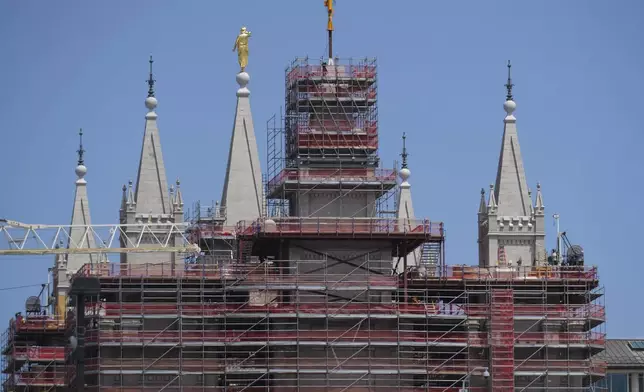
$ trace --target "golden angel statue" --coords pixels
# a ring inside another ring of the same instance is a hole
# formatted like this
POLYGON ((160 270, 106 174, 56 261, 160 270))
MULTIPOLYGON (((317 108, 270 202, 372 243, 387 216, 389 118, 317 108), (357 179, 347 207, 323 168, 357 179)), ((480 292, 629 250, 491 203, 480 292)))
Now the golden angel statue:
POLYGON ((248 62, 248 40, 251 36, 251 32, 246 29, 246 27, 242 27, 233 47, 233 52, 237 49, 238 57, 238 62, 240 66, 241 70, 240 72, 244 72, 247 66, 248 62))

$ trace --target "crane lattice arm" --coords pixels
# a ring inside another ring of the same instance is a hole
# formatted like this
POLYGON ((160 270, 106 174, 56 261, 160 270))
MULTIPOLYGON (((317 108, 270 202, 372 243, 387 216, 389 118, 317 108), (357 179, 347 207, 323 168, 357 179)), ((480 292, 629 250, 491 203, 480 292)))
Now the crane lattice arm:
POLYGON ((163 252, 182 253, 193 253, 201 251, 198 246, 190 243, 185 234, 188 224, 184 223, 179 224, 171 223, 92 225, 57 225, 27 224, 6 219, 0 219, 0 255, 33 255, 58 254, 127 253, 163 252))

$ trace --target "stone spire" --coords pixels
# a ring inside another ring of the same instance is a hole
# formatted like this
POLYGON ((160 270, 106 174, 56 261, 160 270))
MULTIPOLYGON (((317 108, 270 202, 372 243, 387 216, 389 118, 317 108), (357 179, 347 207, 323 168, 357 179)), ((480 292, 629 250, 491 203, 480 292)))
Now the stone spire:
MULTIPOLYGON (((82 140, 83 133, 81 128, 79 133, 80 141, 78 153, 78 160, 75 172, 77 176, 74 203, 72 211, 71 226, 69 234, 68 248, 96 248, 94 236, 83 227, 73 227, 76 226, 83 226, 91 224, 90 214, 87 193, 87 183, 84 178, 87 172, 87 168, 84 164, 84 155, 85 151, 83 147, 82 140)), ((93 256, 88 254, 69 254, 67 257, 67 266, 66 270, 71 273, 75 273, 82 265, 93 262, 93 256)))
MULTIPOLYGON (((528 187, 519 143, 515 115, 516 106, 512 90, 514 86, 511 76, 511 64, 508 60, 508 79, 505 85, 507 92, 503 106, 506 113, 504 120, 504 127, 495 185, 491 185, 486 214, 479 206, 478 220, 479 224, 479 265, 484 266, 494 266, 498 264, 499 249, 504 249, 507 262, 513 265, 519 264, 526 266, 539 263, 545 256, 545 233, 543 208, 533 207, 530 192, 528 187)), ((540 185, 537 185, 537 205, 542 204, 540 185)))
MULTIPOLYGON (((402 137, 403 145, 401 156, 402 160, 401 168, 398 174, 401 180, 399 187, 397 202, 396 218, 398 223, 398 230, 410 230, 415 227, 415 216, 412 201, 411 186, 408 180, 412 172, 408 169, 408 155, 406 147, 406 135, 404 132, 402 137)), ((420 266, 422 248, 418 248, 407 256, 407 266, 420 266)), ((403 272, 404 268, 402 260, 399 263, 397 256, 394 260, 394 267, 397 263, 397 273, 403 272)))
POLYGON ((247 86, 250 80, 250 75, 244 71, 236 75, 236 80, 240 87, 237 91, 237 102, 233 128, 231 137, 228 161, 221 203, 221 209, 226 215, 226 225, 233 225, 242 220, 254 220, 262 216, 263 206, 262 181, 259 155, 254 130, 249 98, 250 92, 247 86))
POLYGON ((497 174, 495 185, 495 197, 498 204, 498 216, 528 216, 530 209, 530 201, 528 195, 528 189, 518 137, 516 123, 516 119, 513 114, 516 108, 516 104, 513 99, 512 92, 511 65, 508 61, 508 80, 506 85, 507 93, 506 100, 504 104, 504 108, 507 114, 504 120, 504 131, 502 141, 497 174))
POLYGON ((152 68, 153 61, 150 57, 150 71, 149 78, 147 82, 149 87, 148 96, 145 101, 145 105, 148 111, 145 117, 145 127, 139 166, 134 197, 134 201, 136 205, 136 214, 146 214, 159 215, 168 217, 170 214, 170 202, 165 167, 162 154, 159 132, 157 125, 157 116, 155 109, 158 103, 154 91, 154 85, 155 81, 153 77, 152 68))
MULTIPOLYGON (((156 246, 155 238, 163 238, 168 235, 170 228, 161 226, 154 226, 155 223, 183 223, 183 214, 175 214, 173 210, 173 200, 169 191, 157 122, 157 113, 155 112, 158 102, 155 96, 155 81, 153 73, 153 60, 150 56, 149 65, 148 91, 145 105, 148 110, 145 116, 145 127, 137 176, 134 191, 131 180, 123 196, 122 206, 126 224, 132 224, 136 223, 151 224, 149 228, 150 232, 142 236, 139 228, 125 228, 126 234, 120 238, 122 247, 135 242, 141 247, 156 246)), ((171 253, 151 252, 149 253, 137 253, 121 254, 121 262, 133 264, 149 263, 174 262, 177 256, 171 253)))

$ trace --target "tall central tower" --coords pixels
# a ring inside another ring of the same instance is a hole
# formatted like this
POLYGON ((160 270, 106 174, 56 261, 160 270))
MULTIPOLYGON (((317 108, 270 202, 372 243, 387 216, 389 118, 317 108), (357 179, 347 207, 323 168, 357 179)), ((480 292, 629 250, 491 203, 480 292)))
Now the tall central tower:
POLYGON ((376 61, 372 59, 353 60, 311 63, 308 58, 297 58, 286 70, 285 125, 284 157, 277 157, 283 164, 280 171, 269 172, 268 198, 287 200, 288 215, 302 217, 375 217, 378 198, 396 186, 396 171, 379 169, 376 72, 376 61))

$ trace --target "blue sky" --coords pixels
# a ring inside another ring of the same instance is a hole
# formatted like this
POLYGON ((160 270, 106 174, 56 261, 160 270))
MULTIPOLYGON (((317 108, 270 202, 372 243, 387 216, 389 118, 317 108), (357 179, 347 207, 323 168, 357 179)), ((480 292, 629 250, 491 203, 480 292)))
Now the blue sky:
MULTIPOLYGON (((507 59, 512 59, 519 135, 530 187, 541 181, 548 216, 549 248, 554 244, 551 213, 558 212, 571 241, 585 246, 587 263, 598 265, 607 294, 608 330, 610 337, 643 336, 644 314, 639 307, 644 269, 638 245, 642 237, 643 124, 644 58, 642 54, 644 2, 591 0, 567 1, 402 1, 336 0, 334 50, 341 57, 377 56, 379 68, 379 111, 382 163, 388 167, 399 156, 401 132, 408 133, 412 189, 417 215, 444 221, 448 230, 447 255, 449 264, 477 264, 476 217, 480 189, 494 181, 501 138, 507 59)), ((285 66, 296 56, 322 57, 326 46, 326 17, 322 0, 244 1, 45 2, 7 1, 0 3, 0 126, 3 171, 0 195, 0 217, 35 223, 68 223, 71 215, 78 128, 84 127, 88 187, 93 222, 117 223, 122 184, 135 178, 144 123, 148 55, 154 54, 160 133, 169 181, 181 177, 185 201, 220 199, 235 102, 237 62, 232 48, 238 29, 245 24, 252 32, 250 65, 253 116, 265 170, 265 122, 283 103, 285 66)), ((0 288, 41 283, 53 258, 3 257, 0 288)), ((0 291, 0 321, 22 308, 25 297, 38 292, 37 288, 0 291)))

